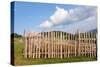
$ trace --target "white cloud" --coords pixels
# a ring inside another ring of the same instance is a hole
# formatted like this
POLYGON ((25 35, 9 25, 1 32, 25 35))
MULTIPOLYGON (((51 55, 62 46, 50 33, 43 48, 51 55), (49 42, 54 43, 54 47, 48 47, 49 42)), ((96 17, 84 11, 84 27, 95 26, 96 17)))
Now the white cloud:
POLYGON ((89 31, 93 29, 96 29, 97 27, 97 21, 96 17, 92 16, 93 17, 90 17, 84 20, 77 23, 74 23, 68 26, 64 26, 66 27, 61 30, 65 30, 67 32, 71 32, 74 33, 72 32, 77 32, 78 29, 80 32, 84 32, 89 31))
POLYGON ((53 25, 47 20, 41 24, 40 23, 40 27, 45 28, 49 28, 53 25))
POLYGON ((96 17, 96 9, 93 7, 92 7, 86 6, 88 7, 79 7, 74 9, 70 9, 69 11, 70 17, 70 21, 74 22, 77 21, 81 21, 87 18, 95 15, 96 17), (72 20, 71 21, 71 19, 72 19, 72 20))
MULTIPOLYGON (((40 23, 40 27, 46 28, 50 28, 54 26, 64 25, 76 23, 76 24, 79 23, 83 22, 84 24, 88 24, 88 22, 92 24, 91 25, 95 24, 96 22, 95 21, 97 21, 96 17, 97 19, 97 9, 96 11, 97 8, 96 7, 84 6, 78 7, 73 9, 67 10, 66 10, 62 8, 60 8, 56 6, 56 10, 52 16, 50 16, 50 18, 46 20, 46 21, 41 24, 40 23), (96 19, 94 21, 93 21, 91 20, 96 19), (88 19, 89 18, 91 19, 88 19), (87 19, 89 20, 86 20, 87 19)), ((79 26, 80 28, 82 27, 80 26, 79 26)))
POLYGON ((66 19, 67 15, 68 17, 68 12, 66 11, 62 8, 60 8, 56 6, 56 10, 52 16, 50 16, 50 20, 52 24, 53 23, 55 25, 63 23, 66 19))

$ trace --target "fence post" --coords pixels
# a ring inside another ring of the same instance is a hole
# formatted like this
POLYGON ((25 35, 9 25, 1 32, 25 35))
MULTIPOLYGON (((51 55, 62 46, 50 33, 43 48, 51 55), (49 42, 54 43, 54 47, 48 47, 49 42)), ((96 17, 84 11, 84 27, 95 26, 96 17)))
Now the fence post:
POLYGON ((61 31, 60 43, 60 57, 62 60, 62 33, 61 31))
POLYGON ((76 44, 77 46, 76 40, 76 36, 75 39, 75 57, 76 55, 76 44))
MULTIPOLYGON (((92 45, 92 55, 93 57, 93 53, 94 49, 93 51, 94 45, 94 41, 95 42, 94 38, 93 39, 94 40, 91 39, 93 42, 91 45, 92 45)), ((94 36, 95 38, 94 34, 93 34, 93 38, 94 36)))
POLYGON ((55 38, 56 42, 55 45, 56 43, 56 51, 55 49, 56 57, 57 59, 57 31, 56 34, 56 40, 55 38))
POLYGON ((80 56, 80 32, 78 30, 78 56, 80 56))
POLYGON ((68 37, 66 32, 66 34, 65 44, 66 46, 66 58, 67 56, 67 41, 68 37))
POLYGON ((35 31, 33 34, 33 58, 35 58, 35 31))
POLYGON ((28 44, 29 42, 29 47, 28 49, 29 53, 28 51, 29 57, 30 58, 30 32, 29 34, 29 40, 28 44))
POLYGON ((24 37, 25 47, 25 51, 24 49, 25 53, 25 55, 24 53, 25 58, 27 58, 27 54, 28 56, 27 51, 27 45, 28 47, 27 40, 27 36, 25 30, 24 32, 24 37))
POLYGON ((38 46, 39 54, 38 58, 40 58, 40 52, 41 40, 41 32, 40 31, 39 35, 40 33, 39 38, 38 40, 39 42, 38 46))
POLYGON ((53 32, 51 32, 51 42, 52 46, 51 44, 52 48, 51 47, 52 51, 51 49, 52 52, 52 59, 53 57, 53 32))
POLYGON ((46 39, 48 46, 48 58, 50 58, 50 57, 49 50, 50 52, 49 48, 50 44, 49 46, 48 40, 49 36, 47 31, 47 37, 46 38, 48 39, 46 39))
POLYGON ((32 56, 32 35, 30 33, 30 59, 32 56))
POLYGON ((89 52, 91 58, 91 42, 90 41, 92 37, 92 32, 88 33, 88 35, 89 39, 88 37, 89 41, 89 52), (90 37, 90 35, 91 35, 91 36, 90 37))
POLYGON ((86 51, 87 47, 86 42, 86 33, 84 33, 84 38, 85 50, 84 48, 85 52, 85 57, 87 52, 86 51))

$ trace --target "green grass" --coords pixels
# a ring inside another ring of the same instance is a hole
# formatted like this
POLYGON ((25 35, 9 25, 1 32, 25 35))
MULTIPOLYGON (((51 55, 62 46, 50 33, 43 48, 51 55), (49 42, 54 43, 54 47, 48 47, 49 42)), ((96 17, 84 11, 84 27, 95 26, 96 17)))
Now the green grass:
POLYGON ((90 57, 92 58, 86 57, 75 57, 69 58, 59 59, 61 58, 57 59, 59 58, 47 59, 42 59, 44 58, 40 59, 35 59, 31 58, 29 59, 25 59, 23 55, 24 44, 22 40, 19 38, 15 38, 14 41, 14 53, 15 51, 14 56, 14 61, 15 61, 14 65, 27 65, 31 64, 29 65, 34 64, 46 64, 59 63, 73 62, 87 61, 95 61, 96 59, 96 57, 90 57))

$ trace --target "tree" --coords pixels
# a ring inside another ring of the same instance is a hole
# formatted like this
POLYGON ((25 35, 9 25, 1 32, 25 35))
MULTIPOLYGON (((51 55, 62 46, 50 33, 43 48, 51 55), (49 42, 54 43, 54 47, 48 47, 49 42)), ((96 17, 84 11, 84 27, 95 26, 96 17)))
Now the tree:
POLYGON ((22 37, 23 36, 16 33, 12 33, 11 36, 11 38, 15 38, 13 37, 18 38, 22 37))

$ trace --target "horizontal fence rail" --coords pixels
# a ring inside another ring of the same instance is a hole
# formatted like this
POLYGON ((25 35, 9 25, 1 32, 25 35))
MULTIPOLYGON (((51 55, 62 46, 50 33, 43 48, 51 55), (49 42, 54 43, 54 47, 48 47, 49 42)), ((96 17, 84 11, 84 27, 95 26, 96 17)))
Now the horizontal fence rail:
POLYGON ((52 31, 50 32, 39 32, 27 33, 27 34, 25 33, 24 41, 25 43, 25 47, 24 54, 25 58, 66 58, 73 57, 82 56, 91 57, 96 56, 96 47, 97 43, 96 40, 97 42, 96 33, 94 32, 88 32, 82 33, 78 32, 75 34, 68 33, 64 32, 52 31))

